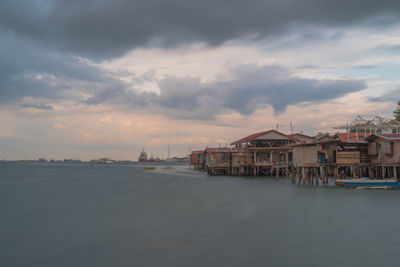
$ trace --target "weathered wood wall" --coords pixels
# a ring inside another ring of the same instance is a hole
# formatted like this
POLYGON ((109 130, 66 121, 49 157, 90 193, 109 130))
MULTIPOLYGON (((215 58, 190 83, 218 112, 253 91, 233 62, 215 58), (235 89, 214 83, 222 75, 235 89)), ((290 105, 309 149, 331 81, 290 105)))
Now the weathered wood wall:
POLYGON ((381 138, 377 137, 379 138, 375 138, 374 142, 370 143, 368 147, 368 153, 371 157, 371 163, 374 164, 399 164, 400 162, 400 141, 396 140, 388 140, 381 138))
POLYGON ((337 164, 347 165, 358 164, 360 163, 360 152, 358 151, 338 151, 336 155, 336 160, 337 164))
POLYGON ((317 146, 295 146, 297 147, 293 147, 293 163, 295 166, 299 166, 308 165, 318 164, 318 151, 317 146))

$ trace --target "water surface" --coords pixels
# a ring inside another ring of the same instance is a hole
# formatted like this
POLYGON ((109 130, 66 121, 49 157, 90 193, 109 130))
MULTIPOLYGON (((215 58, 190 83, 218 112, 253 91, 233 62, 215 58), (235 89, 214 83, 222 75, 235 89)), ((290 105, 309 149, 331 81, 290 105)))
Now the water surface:
POLYGON ((8 162, 0 164, 0 266, 399 266, 398 253, 400 246, 400 219, 399 204, 400 190, 355 190, 331 187, 300 186, 291 184, 287 179, 211 176, 201 172, 189 170, 186 165, 158 165, 155 171, 146 171, 138 164, 118 165, 12 163, 8 162))

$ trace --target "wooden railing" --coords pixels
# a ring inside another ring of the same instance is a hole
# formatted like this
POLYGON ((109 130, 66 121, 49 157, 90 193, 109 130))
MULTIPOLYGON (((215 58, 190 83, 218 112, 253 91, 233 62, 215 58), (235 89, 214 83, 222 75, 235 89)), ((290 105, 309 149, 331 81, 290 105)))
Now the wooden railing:
POLYGON ((362 154, 358 151, 338 151, 336 155, 336 160, 337 164, 341 164, 348 165, 356 164, 369 163, 371 159, 370 156, 366 155, 367 154, 362 154))

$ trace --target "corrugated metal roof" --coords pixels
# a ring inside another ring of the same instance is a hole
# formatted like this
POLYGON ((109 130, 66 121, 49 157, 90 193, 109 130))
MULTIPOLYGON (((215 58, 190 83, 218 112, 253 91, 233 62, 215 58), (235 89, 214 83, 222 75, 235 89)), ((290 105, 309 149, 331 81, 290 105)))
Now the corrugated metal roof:
POLYGON ((292 134, 288 135, 288 136, 296 138, 295 136, 302 136, 307 138, 314 139, 314 137, 310 136, 300 133, 296 133, 292 134))
POLYGON ((339 143, 342 141, 338 139, 326 139, 324 140, 320 140, 308 143, 303 143, 291 145, 294 147, 309 146, 319 145, 322 144, 335 143, 339 143))
POLYGON ((386 140, 400 140, 400 134, 375 134, 370 136, 366 139, 369 141, 373 140, 374 138, 378 137, 382 138, 386 140))
POLYGON ((295 142, 301 142, 301 141, 293 137, 290 137, 290 136, 276 130, 267 130, 269 131, 265 131, 253 134, 238 140, 231 143, 231 145, 239 144, 242 143, 249 142, 253 140, 255 140, 259 137, 269 133, 274 132, 281 135, 286 137, 290 140, 294 141, 295 142))

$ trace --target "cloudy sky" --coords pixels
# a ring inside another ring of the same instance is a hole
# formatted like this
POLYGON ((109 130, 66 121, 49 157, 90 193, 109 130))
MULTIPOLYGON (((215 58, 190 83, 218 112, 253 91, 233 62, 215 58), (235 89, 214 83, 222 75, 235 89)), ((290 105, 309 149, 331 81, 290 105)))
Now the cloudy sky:
POLYGON ((251 0, 247 1, 227 0, 67 0, 2 0, 0 7, 0 159, 71 158, 89 159, 108 156, 117 159, 136 160, 142 147, 155 156, 166 157, 169 143, 173 155, 182 156, 189 150, 229 143, 248 134, 277 127, 284 132, 290 132, 289 124, 293 124, 294 131, 312 134, 322 131, 333 131, 332 126, 344 125, 358 115, 379 115, 390 118, 400 95, 400 0, 335 0, 251 0))

